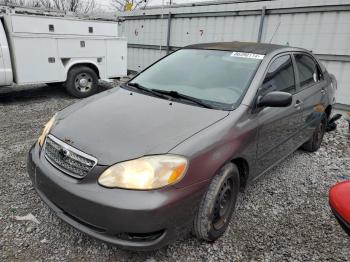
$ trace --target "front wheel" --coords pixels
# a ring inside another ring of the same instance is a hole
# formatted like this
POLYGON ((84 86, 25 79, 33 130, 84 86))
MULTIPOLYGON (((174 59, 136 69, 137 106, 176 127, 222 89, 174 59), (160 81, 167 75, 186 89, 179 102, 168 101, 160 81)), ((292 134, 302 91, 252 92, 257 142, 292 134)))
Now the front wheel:
POLYGON ((66 85, 66 89, 68 93, 75 97, 80 98, 84 98, 92 95, 98 92, 98 77, 95 71, 92 69, 88 67, 84 66, 78 66, 71 69, 68 74, 66 85))
POLYGON ((309 141, 302 145, 302 149, 308 152, 315 152, 320 148, 325 132, 327 124, 327 118, 326 114, 323 114, 320 122, 316 128, 312 136, 309 141))
POLYGON ((232 163, 228 163, 223 167, 221 169, 212 181, 207 191, 202 200, 194 221, 194 233, 198 239, 206 240, 210 242, 214 241, 223 235, 229 224, 233 211, 234 211, 239 191, 239 172, 237 166, 232 163))

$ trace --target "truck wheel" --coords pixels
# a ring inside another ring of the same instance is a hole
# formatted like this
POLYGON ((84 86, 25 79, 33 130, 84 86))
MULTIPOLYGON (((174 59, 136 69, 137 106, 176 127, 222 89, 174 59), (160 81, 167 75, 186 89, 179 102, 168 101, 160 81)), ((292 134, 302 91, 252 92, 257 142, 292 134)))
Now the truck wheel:
POLYGON ((98 77, 94 70, 88 67, 84 66, 79 66, 81 67, 75 67, 73 68, 69 71, 66 83, 66 89, 68 93, 75 97, 80 98, 84 98, 90 96, 94 94, 98 91, 98 77))
POLYGON ((239 172, 237 166, 232 163, 228 163, 223 167, 221 169, 212 181, 207 191, 202 200, 194 221, 194 225, 193 232, 198 239, 205 240, 210 242, 214 241, 224 234, 229 224, 233 211, 234 211, 239 191, 239 172))
POLYGON ((317 127, 316 127, 311 139, 301 146, 301 149, 308 152, 315 152, 320 148, 325 132, 327 124, 327 118, 326 114, 323 114, 322 117, 321 121, 317 127))

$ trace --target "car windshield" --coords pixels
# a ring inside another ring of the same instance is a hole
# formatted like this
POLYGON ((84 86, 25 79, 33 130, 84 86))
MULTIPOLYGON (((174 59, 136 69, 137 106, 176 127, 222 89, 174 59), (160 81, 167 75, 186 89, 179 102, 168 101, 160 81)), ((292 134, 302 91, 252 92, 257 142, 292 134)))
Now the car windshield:
POLYGON ((152 66, 131 80, 129 84, 137 84, 148 89, 167 91, 172 91, 210 103, 213 107, 225 110, 230 110, 240 102, 261 60, 250 56, 236 55, 240 53, 215 50, 182 49, 175 52, 152 66))

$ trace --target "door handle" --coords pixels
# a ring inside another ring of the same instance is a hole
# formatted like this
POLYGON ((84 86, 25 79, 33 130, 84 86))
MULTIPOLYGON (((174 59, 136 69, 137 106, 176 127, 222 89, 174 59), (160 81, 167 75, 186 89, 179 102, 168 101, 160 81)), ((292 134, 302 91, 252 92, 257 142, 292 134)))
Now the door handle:
POLYGON ((301 104, 302 106, 303 102, 299 100, 297 100, 294 106, 297 110, 300 110, 301 108, 301 104))

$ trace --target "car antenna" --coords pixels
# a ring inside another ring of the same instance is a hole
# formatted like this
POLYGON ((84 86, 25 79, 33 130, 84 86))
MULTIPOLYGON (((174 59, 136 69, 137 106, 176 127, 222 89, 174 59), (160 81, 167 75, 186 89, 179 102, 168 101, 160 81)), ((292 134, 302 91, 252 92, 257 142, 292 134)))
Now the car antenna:
POLYGON ((269 44, 271 44, 272 41, 280 26, 281 22, 280 20, 278 24, 279 25, 277 25, 275 30, 270 40, 269 44))

